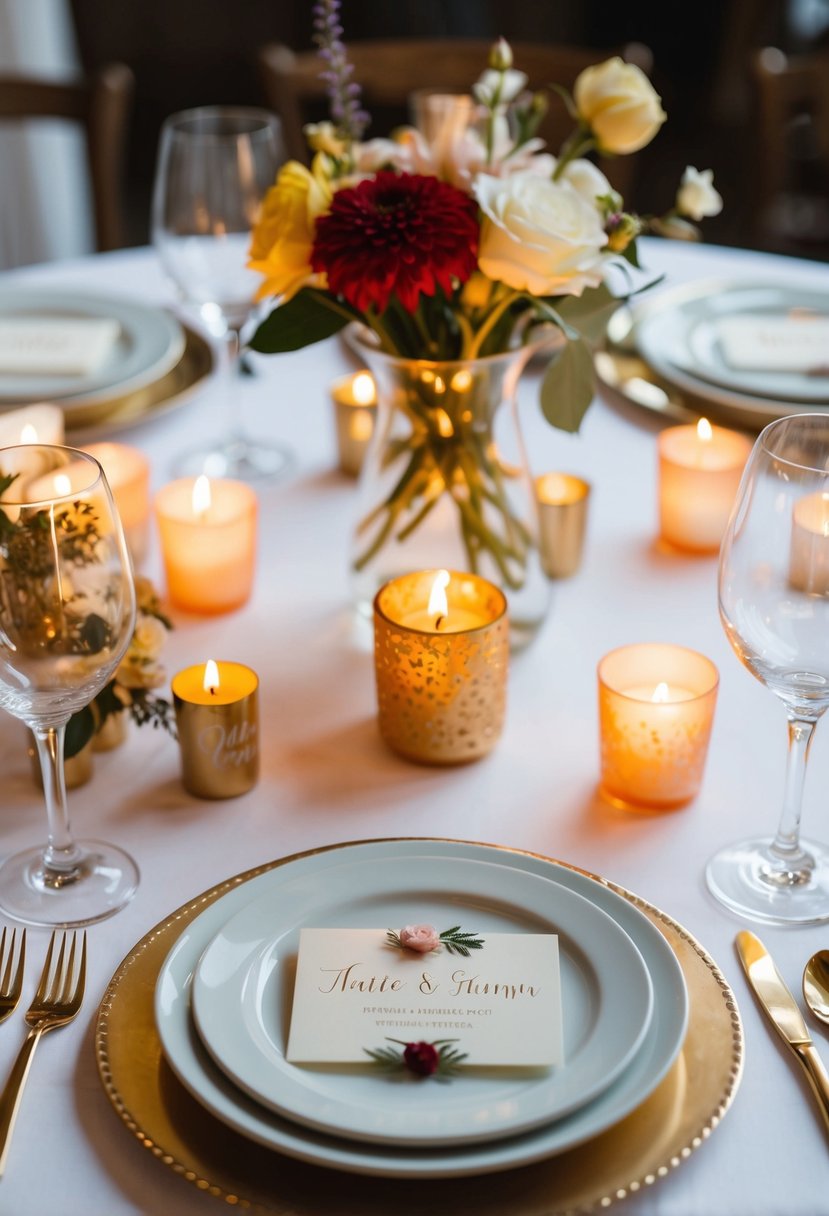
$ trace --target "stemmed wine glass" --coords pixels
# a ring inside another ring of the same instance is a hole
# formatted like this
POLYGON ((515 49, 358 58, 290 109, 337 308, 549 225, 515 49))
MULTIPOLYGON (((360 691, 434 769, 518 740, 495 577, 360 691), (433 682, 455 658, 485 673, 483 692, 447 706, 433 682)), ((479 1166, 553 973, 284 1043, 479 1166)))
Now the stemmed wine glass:
POLYGON ((763 429, 750 456, 721 549, 719 568, 719 603, 721 619, 732 647, 745 666, 783 701, 788 719, 789 752, 782 814, 776 835, 741 841, 717 853, 706 866, 708 888, 718 900, 743 917, 772 924, 806 924, 829 920, 829 848, 800 838, 802 796, 809 750, 816 723, 829 705, 829 414, 802 414, 779 419, 763 429))
POLYGON ((25 723, 35 736, 41 766, 48 822, 48 843, 5 859, 0 866, 0 911, 29 924, 73 926, 91 923, 113 914, 133 896, 138 882, 138 868, 129 856, 116 847, 97 840, 74 841, 70 830, 63 767, 64 734, 69 717, 90 703, 113 675, 130 642, 135 622, 135 596, 132 569, 120 521, 101 466, 92 456, 71 448, 29 445, 0 449, 0 706, 25 723))
POLYGON ((246 268, 251 236, 263 200, 284 157, 280 123, 276 116, 264 110, 215 106, 192 109, 168 116, 162 127, 152 206, 152 239, 166 273, 176 287, 183 304, 195 310, 208 330, 222 345, 229 425, 227 435, 194 450, 177 461, 177 472, 231 477, 247 481, 279 475, 288 463, 288 451, 277 445, 247 438, 239 426, 234 389, 245 326, 255 315, 255 294, 262 277, 246 268))

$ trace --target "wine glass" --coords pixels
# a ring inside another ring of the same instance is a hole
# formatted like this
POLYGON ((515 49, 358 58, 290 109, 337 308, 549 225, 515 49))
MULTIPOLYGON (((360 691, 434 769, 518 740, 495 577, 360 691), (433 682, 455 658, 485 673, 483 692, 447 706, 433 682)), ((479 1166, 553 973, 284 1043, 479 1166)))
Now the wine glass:
POLYGON ((40 761, 48 822, 48 843, 7 858, 0 865, 0 911, 29 924, 72 926, 87 924, 112 915, 132 897, 138 884, 138 868, 129 856, 116 847, 97 840, 74 841, 69 826, 63 764, 64 731, 71 716, 90 703, 112 677, 132 637, 136 613, 132 567, 118 514, 101 466, 92 456, 72 448, 31 445, 0 449, 0 706, 25 723, 34 734, 40 761))
POLYGON ((788 721, 789 750, 782 813, 776 835, 739 842, 716 853, 706 868, 707 885, 715 897, 739 916, 771 924, 806 924, 829 920, 829 848, 800 838, 802 796, 809 750, 816 723, 829 705, 829 414, 801 414, 778 419, 762 431, 749 458, 721 550, 719 568, 719 609, 727 637, 744 666, 783 701, 788 721))
POLYGON ((263 200, 284 157, 280 123, 276 116, 264 110, 215 106, 192 109, 168 116, 162 127, 152 206, 152 239, 166 273, 175 286, 184 305, 195 310, 208 330, 222 344, 222 367, 229 419, 227 435, 197 448, 177 461, 178 473, 226 476, 248 481, 279 475, 288 464, 288 452, 281 446, 247 438, 238 424, 238 405, 234 391, 246 326, 255 320, 255 294, 262 277, 246 267, 253 228, 263 200))

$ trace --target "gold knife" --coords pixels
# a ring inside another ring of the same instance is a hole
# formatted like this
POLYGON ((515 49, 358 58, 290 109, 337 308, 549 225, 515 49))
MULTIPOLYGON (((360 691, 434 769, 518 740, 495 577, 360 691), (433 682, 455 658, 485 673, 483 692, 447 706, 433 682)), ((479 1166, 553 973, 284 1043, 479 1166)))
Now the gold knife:
POLYGON ((782 1039, 794 1054, 804 1071, 817 1102, 828 1133, 829 1131, 829 1076, 814 1046, 801 1012, 763 943, 750 931, 742 931, 736 935, 735 944, 748 980, 763 1010, 782 1039))

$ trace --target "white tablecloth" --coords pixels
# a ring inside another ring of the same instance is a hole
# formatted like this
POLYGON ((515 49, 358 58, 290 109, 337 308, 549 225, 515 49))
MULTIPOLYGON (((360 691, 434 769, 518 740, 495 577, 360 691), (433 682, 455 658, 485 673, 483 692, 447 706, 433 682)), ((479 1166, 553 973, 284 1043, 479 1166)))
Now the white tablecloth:
MULTIPOLYGON (((289 445, 296 455, 291 475, 261 492, 260 558, 254 595, 243 611, 213 619, 178 616, 164 655, 169 673, 212 656, 248 663, 260 673, 263 771, 257 788, 237 801, 201 802, 183 792, 175 744, 153 731, 133 732, 126 748, 96 757, 94 781, 70 797, 75 831, 117 841, 138 859, 143 877, 137 897, 122 913, 90 930, 91 971, 85 1007, 75 1024, 45 1039, 36 1057, 0 1194, 0 1213, 73 1216, 210 1216, 218 1204, 173 1175, 124 1130, 99 1085, 91 1040, 96 1008, 110 975, 137 939, 175 907, 225 877, 280 855, 332 842, 384 836, 433 835, 495 842, 559 857, 619 882, 667 911, 703 942, 734 988, 745 1024, 746 1064, 741 1090, 720 1128, 678 1170, 625 1203, 635 1216, 810 1216, 829 1211, 829 1168, 825 1135, 799 1073, 760 1017, 732 947, 739 924, 712 901, 703 885, 707 856, 727 841, 776 826, 783 788, 786 730, 782 705, 739 666, 716 615, 716 560, 669 556, 655 547, 656 434, 663 422, 643 411, 594 403, 577 438, 553 430, 541 418, 533 374, 521 383, 521 414, 535 473, 556 469, 580 473, 594 484, 585 562, 579 575, 556 586, 552 614, 531 648, 512 661, 506 729, 489 759, 445 772, 410 765, 384 750, 376 729, 372 661, 349 610, 345 568, 355 484, 335 471, 333 420, 326 386, 351 366, 337 340, 295 354, 256 360, 257 375, 241 382, 237 403, 248 429, 289 445), (705 652, 721 670, 719 701, 703 790, 694 805, 672 814, 631 814, 612 809, 597 797, 596 662, 612 646, 650 640, 674 641, 705 652)), ((827 285, 828 267, 738 251, 646 241, 645 262, 673 285, 685 278, 735 275, 827 285)), ((134 251, 28 270, 18 281, 87 287, 168 302, 171 297, 150 251, 134 251)), ((2 850, 14 851, 42 837, 45 820, 16 721, 0 719, 2 850)), ((211 385, 195 402, 121 436, 150 455, 156 489, 166 482, 175 453, 225 422, 221 397, 211 385)), ((759 929, 794 992, 799 992, 802 965, 813 950, 826 945, 829 929, 759 929)), ((806 792, 805 829, 828 838, 829 729, 818 727, 806 792)), ((0 1030, 0 1073, 10 1066, 23 1030, 20 1014, 0 1030)), ((30 929, 29 985, 33 985, 47 933, 30 929)), ((162 578, 156 544, 146 564, 147 574, 162 578)), ((336 1187, 357 1188, 359 1179, 339 1177, 336 1187)))

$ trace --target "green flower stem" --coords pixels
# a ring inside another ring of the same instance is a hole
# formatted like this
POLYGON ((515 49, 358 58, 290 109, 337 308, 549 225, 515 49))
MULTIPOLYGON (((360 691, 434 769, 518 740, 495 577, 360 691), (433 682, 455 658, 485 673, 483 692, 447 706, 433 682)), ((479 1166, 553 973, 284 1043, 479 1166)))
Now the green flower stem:
POLYGON ((553 181, 559 180, 568 164, 579 156, 593 149, 596 145, 589 126, 580 122, 576 129, 568 138, 563 146, 552 176, 553 181))
POLYGON ((489 314, 481 327, 473 337, 471 345, 464 353, 464 358, 473 359, 478 356, 486 340, 498 322, 513 302, 521 297, 522 293, 512 290, 502 297, 489 314))

